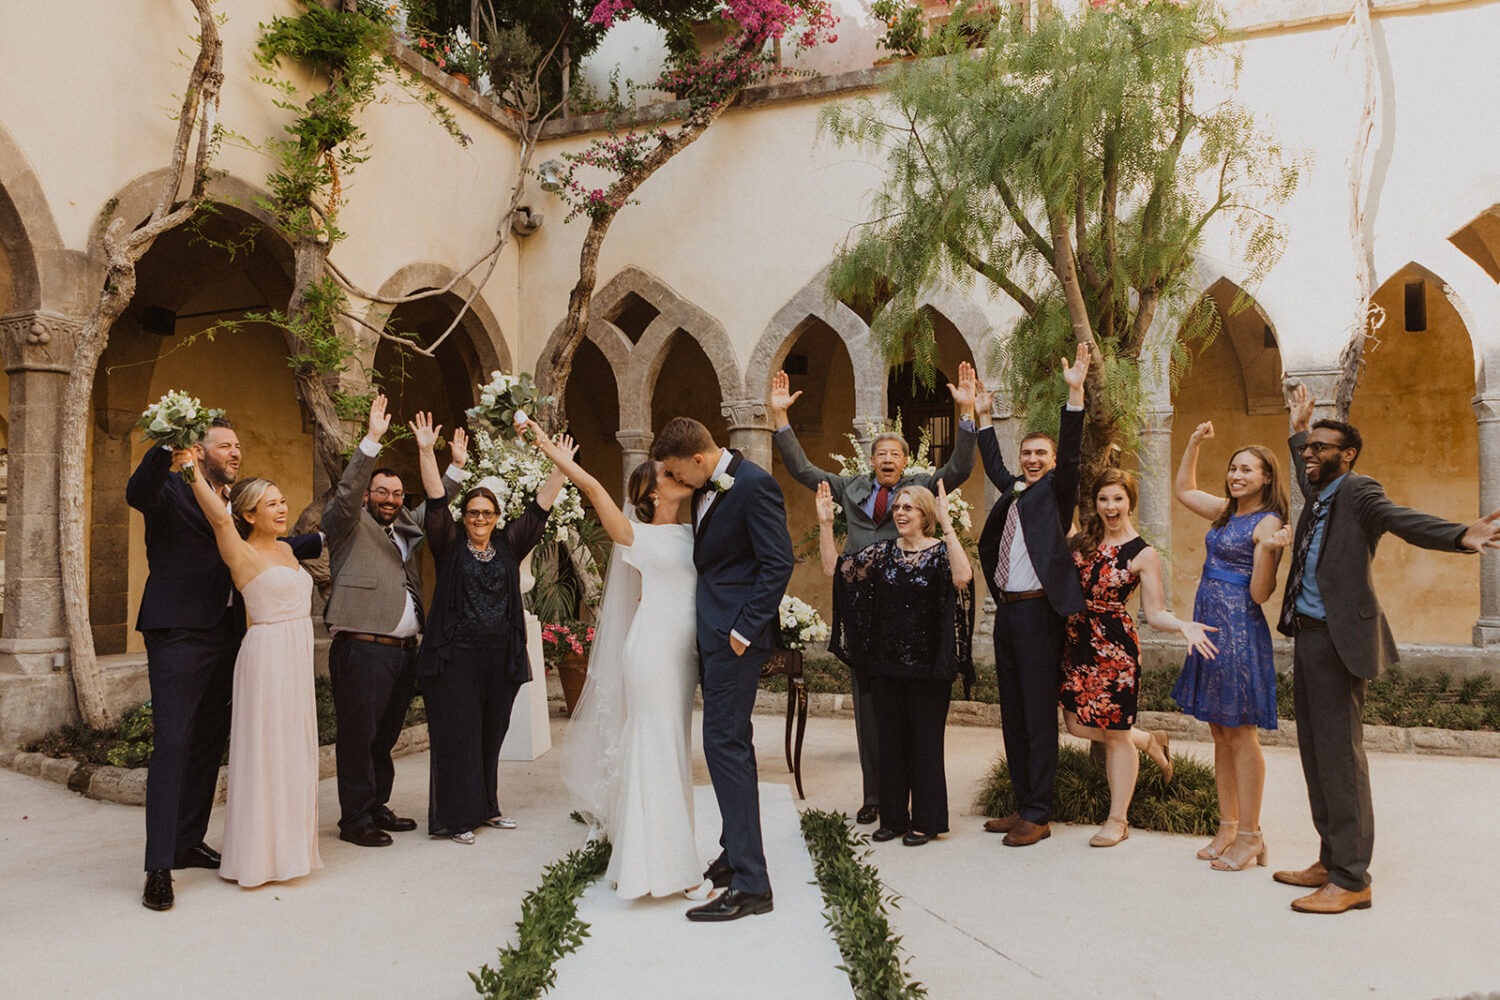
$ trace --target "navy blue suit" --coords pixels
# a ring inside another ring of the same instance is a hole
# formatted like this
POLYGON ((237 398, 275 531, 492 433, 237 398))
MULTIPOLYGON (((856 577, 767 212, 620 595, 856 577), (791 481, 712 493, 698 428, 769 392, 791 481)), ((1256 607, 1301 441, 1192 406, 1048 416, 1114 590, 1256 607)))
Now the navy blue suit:
MULTIPOLYGON (((147 780, 145 870, 171 869, 176 853, 201 843, 209 821, 220 764, 228 744, 233 667, 245 629, 245 608, 218 550, 214 534, 189 485, 170 469, 173 454, 165 447, 151 447, 126 485, 126 502, 144 515, 149 572, 135 625, 146 641, 153 714, 153 750, 147 780)), ((321 552, 321 536, 314 534, 287 539, 299 559, 315 558, 321 552)))
POLYGON ((769 473, 735 453, 726 470, 734 485, 716 496, 700 522, 697 515, 698 497, 694 497, 695 565, 698 574, 697 593, 698 642, 703 692, 703 738, 705 757, 723 821, 723 858, 734 871, 732 888, 755 894, 770 892, 760 826, 757 773, 751 719, 761 668, 777 642, 779 605, 792 572, 794 561, 781 489, 769 473), (749 648, 738 657, 729 643, 731 630, 749 642, 749 648))

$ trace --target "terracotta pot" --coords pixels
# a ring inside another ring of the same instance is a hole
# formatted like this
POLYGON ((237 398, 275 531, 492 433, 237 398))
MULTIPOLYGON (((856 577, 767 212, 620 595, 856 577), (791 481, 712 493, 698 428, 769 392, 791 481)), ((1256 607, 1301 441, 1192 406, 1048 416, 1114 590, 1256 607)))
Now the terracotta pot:
POLYGON ((456 81, 465 86, 469 86, 471 82, 469 75, 463 72, 454 71, 450 71, 450 74, 456 81))
POLYGON ((588 662, 588 654, 578 654, 570 651, 559 658, 556 665, 563 692, 566 710, 569 715, 573 713, 583 689, 587 674, 588 662))

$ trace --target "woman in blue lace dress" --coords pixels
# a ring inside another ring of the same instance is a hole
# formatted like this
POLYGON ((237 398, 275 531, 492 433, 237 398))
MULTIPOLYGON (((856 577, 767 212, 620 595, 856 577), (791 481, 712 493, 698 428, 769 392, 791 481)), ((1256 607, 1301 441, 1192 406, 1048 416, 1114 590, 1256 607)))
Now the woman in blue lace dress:
POLYGON ((1172 695, 1183 711, 1209 724, 1215 747, 1215 770, 1221 822, 1215 838, 1196 854, 1219 870, 1238 872, 1254 862, 1264 865, 1266 853, 1260 825, 1265 766, 1256 728, 1276 729, 1276 679, 1269 628, 1261 606, 1274 592, 1279 551, 1263 545, 1287 520, 1287 496, 1275 456, 1266 448, 1253 445, 1238 449, 1231 458, 1225 476, 1225 498, 1197 489, 1196 470, 1202 442, 1213 437, 1212 423, 1204 422, 1195 429, 1184 452, 1175 482, 1175 497, 1189 509, 1213 523, 1206 536, 1206 559, 1194 606, 1194 618, 1217 627, 1218 655, 1209 661, 1190 650, 1172 695))

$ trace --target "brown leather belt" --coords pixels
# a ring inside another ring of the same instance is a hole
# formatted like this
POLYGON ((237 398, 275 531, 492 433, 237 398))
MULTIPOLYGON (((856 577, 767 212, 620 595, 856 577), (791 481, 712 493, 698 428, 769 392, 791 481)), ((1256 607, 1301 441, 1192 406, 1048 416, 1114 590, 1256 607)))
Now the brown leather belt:
POLYGON ((416 637, 408 637, 404 638, 366 633, 342 631, 338 635, 352 640, 380 644, 405 649, 415 648, 420 640, 416 637))
POLYGON ((1309 629, 1318 629, 1327 628, 1327 621, 1299 613, 1294 613, 1293 621, 1296 630, 1309 629))
POLYGON ((1041 589, 1027 591, 1015 592, 1002 591, 999 595, 1000 600, 1006 603, 1013 603, 1028 600, 1042 598, 1046 596, 1045 590, 1041 589))

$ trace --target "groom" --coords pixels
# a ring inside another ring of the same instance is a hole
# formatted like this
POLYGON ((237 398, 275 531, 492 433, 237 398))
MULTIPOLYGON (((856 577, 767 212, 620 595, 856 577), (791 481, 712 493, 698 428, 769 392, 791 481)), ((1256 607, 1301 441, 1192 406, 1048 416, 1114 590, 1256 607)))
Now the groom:
POLYGON ((668 422, 656 439, 653 456, 675 480, 693 488, 694 563, 698 573, 697 598, 698 643, 703 694, 703 741, 706 760, 722 818, 721 853, 704 876, 729 889, 711 902, 687 911, 690 921, 728 921, 774 909, 763 849, 751 717, 762 666, 774 646, 778 625, 778 609, 794 564, 781 490, 771 475, 738 453, 718 448, 706 426, 696 420, 680 417, 668 422))

